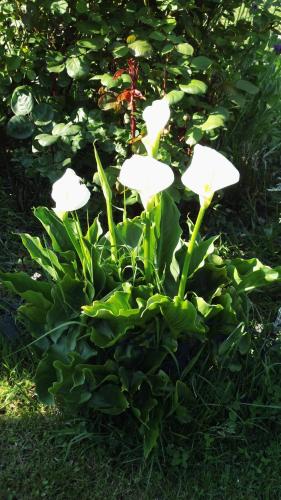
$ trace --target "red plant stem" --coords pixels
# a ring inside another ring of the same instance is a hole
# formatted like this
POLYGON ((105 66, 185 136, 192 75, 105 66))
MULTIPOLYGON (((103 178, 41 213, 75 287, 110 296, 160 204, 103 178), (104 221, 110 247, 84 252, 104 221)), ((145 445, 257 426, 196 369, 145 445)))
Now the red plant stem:
POLYGON ((136 128, 136 121, 135 117, 136 105, 134 93, 134 90, 136 90, 138 77, 138 63, 132 58, 128 60, 128 70, 131 80, 131 87, 130 108, 130 122, 131 138, 133 139, 135 138, 136 128))

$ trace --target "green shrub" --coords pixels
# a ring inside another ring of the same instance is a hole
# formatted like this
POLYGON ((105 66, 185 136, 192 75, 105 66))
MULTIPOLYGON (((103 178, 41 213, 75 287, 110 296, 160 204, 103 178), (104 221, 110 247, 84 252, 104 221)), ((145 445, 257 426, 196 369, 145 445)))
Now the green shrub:
MULTIPOLYGON (((91 146, 93 140, 98 140, 104 161, 110 165, 120 163, 127 155, 132 130, 131 109, 132 83, 128 70, 128 59, 133 58, 139 61, 138 81, 132 82, 148 101, 150 95, 166 93, 175 109, 171 132, 171 140, 167 141, 161 155, 168 163, 172 157, 175 165, 184 164, 189 147, 201 140, 215 140, 224 127, 232 128, 240 114, 254 94, 258 95, 256 72, 242 62, 253 59, 257 45, 263 44, 270 30, 280 22, 280 9, 272 2, 259 2, 258 7, 250 1, 230 0, 218 3, 211 0, 199 2, 170 1, 166 0, 137 2, 131 1, 88 1, 84 0, 52 1, 10 1, 1 0, 0 4, 1 52, 0 74, 1 108, 1 122, 5 125, 9 139, 8 148, 12 149, 28 140, 26 160, 14 153, 14 157, 31 176, 38 172, 53 181, 70 164, 79 165, 80 172, 86 175, 92 163, 91 146), (33 154, 30 159, 30 140, 33 154)), ((135 101, 133 105, 136 118, 137 133, 141 131, 139 113, 143 105, 139 95, 134 94, 135 101)))

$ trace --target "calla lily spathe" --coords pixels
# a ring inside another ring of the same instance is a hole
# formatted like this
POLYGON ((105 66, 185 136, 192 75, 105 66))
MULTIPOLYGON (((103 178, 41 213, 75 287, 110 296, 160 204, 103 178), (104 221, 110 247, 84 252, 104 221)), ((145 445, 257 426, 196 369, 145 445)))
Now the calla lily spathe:
POLYGON ((216 191, 236 183, 239 181, 240 175, 238 171, 230 161, 225 158, 222 154, 209 147, 197 144, 194 149, 193 157, 190 165, 182 177, 183 184, 191 190, 199 195, 201 206, 208 206, 210 203, 214 193, 216 191))
POLYGON ((119 181, 125 186, 138 192, 144 207, 146 210, 150 201, 153 196, 169 187, 174 182, 174 175, 172 170, 168 165, 156 160, 149 156, 143 156, 135 154, 129 159, 125 161, 120 170, 119 181))
POLYGON ((51 195, 56 204, 55 211, 58 214, 79 209, 86 205, 89 200, 90 196, 90 192, 86 186, 82 183, 82 179, 78 176, 76 174, 72 169, 68 168, 62 177, 56 181, 53 185, 51 195))
POLYGON ((170 118, 170 108, 167 99, 163 98, 162 99, 153 101, 152 105, 145 108, 143 112, 143 118, 146 124, 147 131, 147 135, 148 135, 151 141, 155 140, 163 131, 170 118))

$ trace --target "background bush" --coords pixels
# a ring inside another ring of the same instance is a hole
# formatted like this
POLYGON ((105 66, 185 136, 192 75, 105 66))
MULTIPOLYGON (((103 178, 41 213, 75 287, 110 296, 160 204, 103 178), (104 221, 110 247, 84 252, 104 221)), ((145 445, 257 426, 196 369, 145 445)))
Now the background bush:
MULTIPOLYGON (((221 2, 207 1, 160 0, 139 2, 131 1, 42 0, 10 1, 1 0, 0 5, 1 51, 0 89, 2 96, 0 107, 2 125, 7 134, 5 147, 19 175, 23 172, 29 176, 40 175, 54 181, 69 164, 89 179, 93 173, 92 142, 96 139, 103 154, 104 164, 115 166, 127 156, 131 148, 139 148, 138 143, 129 144, 133 130, 130 107, 136 108, 136 134, 141 133, 142 121, 138 119, 144 104, 143 96, 149 101, 166 92, 174 108, 170 139, 162 152, 162 159, 177 165, 188 161, 189 147, 200 141, 215 141, 225 129, 231 138, 230 148, 233 155, 246 125, 250 122, 254 133, 252 116, 258 102, 262 109, 259 115, 267 138, 268 130, 267 122, 272 122, 275 106, 267 77, 277 70, 275 63, 279 59, 272 47, 280 26, 281 9, 275 1, 258 2, 231 0, 221 2), (128 71, 128 61, 133 58, 139 63, 138 81, 132 81, 128 71)), ((265 142, 263 132, 254 135, 259 145, 265 142)), ((112 169, 112 183, 118 170, 112 169)), ((229 146, 222 142, 225 149, 229 146)))

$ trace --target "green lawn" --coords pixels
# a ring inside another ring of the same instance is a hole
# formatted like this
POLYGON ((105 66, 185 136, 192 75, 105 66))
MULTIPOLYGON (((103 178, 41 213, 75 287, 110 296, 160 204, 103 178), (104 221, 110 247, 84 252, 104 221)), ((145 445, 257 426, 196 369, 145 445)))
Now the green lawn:
POLYGON ((256 429, 246 441, 245 437, 225 437, 214 431, 183 442, 180 446, 172 441, 164 449, 160 447, 147 463, 143 463, 141 447, 130 446, 125 438, 124 432, 104 427, 96 429, 87 420, 62 417, 57 410, 47 410, 37 403, 31 381, 13 372, 8 379, 3 377, 1 381, 0 398, 0 498, 25 500, 34 498, 61 499, 134 499, 138 500, 183 499, 270 499, 281 498, 281 436, 273 432, 256 429))

